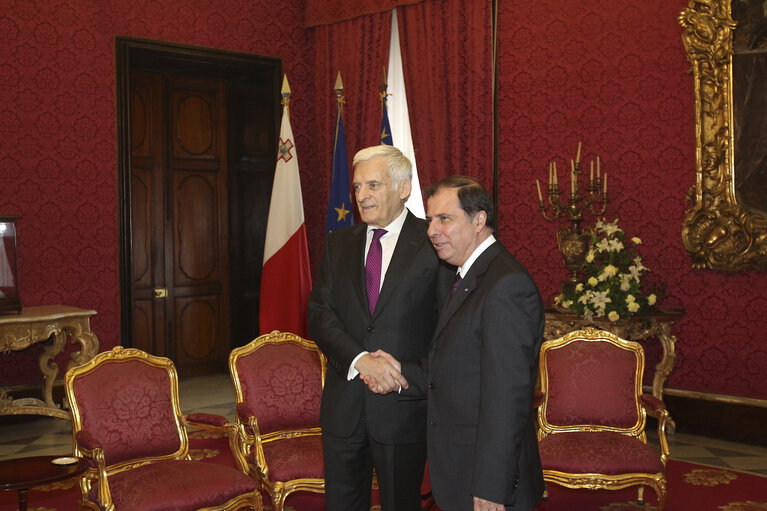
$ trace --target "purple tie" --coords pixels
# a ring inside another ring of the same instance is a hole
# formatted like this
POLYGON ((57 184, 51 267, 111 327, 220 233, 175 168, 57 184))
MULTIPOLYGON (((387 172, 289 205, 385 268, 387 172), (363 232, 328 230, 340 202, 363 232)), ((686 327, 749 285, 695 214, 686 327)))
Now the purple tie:
POLYGON ((462 280, 460 273, 456 273, 451 289, 449 299, 451 299, 461 284, 462 280))
POLYGON ((388 232, 384 229, 373 229, 373 237, 368 251, 365 268, 367 294, 371 316, 374 311, 379 297, 382 266, 382 247, 380 238, 388 232))

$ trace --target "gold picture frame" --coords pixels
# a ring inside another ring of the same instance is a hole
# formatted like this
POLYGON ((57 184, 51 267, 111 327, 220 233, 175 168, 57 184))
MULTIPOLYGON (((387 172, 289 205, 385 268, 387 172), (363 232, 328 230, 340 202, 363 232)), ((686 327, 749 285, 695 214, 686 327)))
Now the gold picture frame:
POLYGON ((681 12, 678 19, 683 29, 682 37, 694 82, 696 146, 696 182, 686 197, 693 204, 686 212, 682 227, 682 243, 692 257, 692 267, 726 271, 767 270, 767 217, 740 205, 735 189, 735 173, 732 64, 733 60, 733 37, 736 25, 732 18, 731 0, 690 0, 689 6, 681 12))

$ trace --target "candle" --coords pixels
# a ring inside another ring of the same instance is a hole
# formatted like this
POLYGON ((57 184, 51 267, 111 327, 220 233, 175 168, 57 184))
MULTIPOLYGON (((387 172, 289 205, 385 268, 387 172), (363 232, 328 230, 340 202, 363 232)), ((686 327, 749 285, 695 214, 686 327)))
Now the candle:
POLYGON ((558 185, 557 172, 556 166, 556 162, 552 162, 553 170, 553 178, 554 178, 553 182, 556 187, 558 185))
POLYGON ((538 194, 539 200, 542 204, 543 200, 542 195, 540 187, 539 181, 540 180, 536 179, 537 192, 538 194))
POLYGON ((548 167, 549 175, 549 190, 552 186, 552 169, 551 162, 550 162, 548 167))
POLYGON ((607 173, 604 174, 603 189, 603 194, 605 194, 606 196, 606 191, 607 187, 606 182, 607 184, 607 173))
POLYGON ((600 178, 600 158, 601 157, 597 156, 597 178, 598 182, 600 178))
POLYGON ((593 160, 591 160, 590 165, 590 184, 593 184, 594 176, 594 164, 593 160))
POLYGON ((577 151, 575 163, 579 163, 581 151, 581 141, 579 141, 577 151))
POLYGON ((575 174, 575 169, 573 160, 571 158, 571 195, 575 197, 575 187, 576 189, 575 183, 576 179, 575 174))

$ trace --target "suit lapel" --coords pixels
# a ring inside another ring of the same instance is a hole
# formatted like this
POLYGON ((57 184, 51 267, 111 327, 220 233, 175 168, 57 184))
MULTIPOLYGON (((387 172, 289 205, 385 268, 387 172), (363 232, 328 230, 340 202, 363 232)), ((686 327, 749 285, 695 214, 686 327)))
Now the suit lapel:
POLYGON ((409 212, 401 230, 385 276, 384 281, 374 315, 380 312, 393 295, 395 290, 400 283, 407 272, 408 268, 420 246, 427 241, 424 231, 418 229, 416 217, 409 212))
POLYGON ((478 280, 487 270, 490 264, 495 257, 503 251, 502 245, 496 241, 483 252, 471 266, 471 267, 453 296, 444 306, 439 318, 433 337, 433 344, 452 317, 453 317, 470 295, 478 286, 478 280))
POLYGON ((350 281, 358 297, 360 303, 364 304, 364 309, 369 311, 364 266, 364 254, 366 241, 367 225, 362 223, 355 226, 356 230, 352 236, 352 240, 351 247, 348 251, 348 257, 346 266, 350 274, 350 281))

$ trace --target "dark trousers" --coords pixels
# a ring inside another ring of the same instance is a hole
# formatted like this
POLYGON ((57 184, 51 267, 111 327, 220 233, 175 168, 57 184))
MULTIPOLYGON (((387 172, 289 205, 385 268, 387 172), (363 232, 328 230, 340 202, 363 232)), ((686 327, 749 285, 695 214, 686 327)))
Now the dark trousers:
POLYGON ((424 473, 426 454, 425 442, 410 444, 382 444, 374 440, 367 431, 367 423, 363 414, 351 437, 345 438, 337 437, 323 431, 323 443, 324 447, 326 511, 370 511, 370 506, 373 468, 375 468, 381 501, 382 511, 421 511, 420 491, 424 473))

